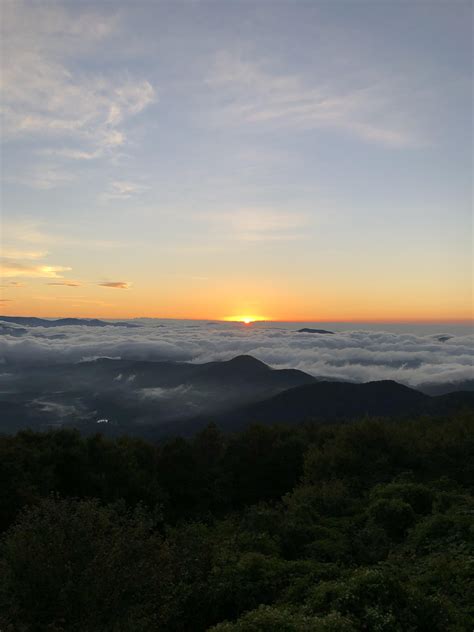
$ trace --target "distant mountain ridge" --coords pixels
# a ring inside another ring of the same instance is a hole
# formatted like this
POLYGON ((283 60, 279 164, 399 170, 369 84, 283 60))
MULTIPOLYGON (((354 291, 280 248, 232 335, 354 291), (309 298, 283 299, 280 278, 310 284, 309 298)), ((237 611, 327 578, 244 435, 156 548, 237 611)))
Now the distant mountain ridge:
POLYGON ((322 329, 304 328, 297 330, 298 333, 302 333, 321 334, 329 334, 333 335, 335 333, 332 331, 322 329))
POLYGON ((108 322, 97 319, 64 318, 51 320, 34 317, 8 316, 0 316, 0 321, 31 327, 48 327, 71 326, 71 325, 96 327, 117 326, 133 328, 141 326, 138 324, 122 322, 108 322))

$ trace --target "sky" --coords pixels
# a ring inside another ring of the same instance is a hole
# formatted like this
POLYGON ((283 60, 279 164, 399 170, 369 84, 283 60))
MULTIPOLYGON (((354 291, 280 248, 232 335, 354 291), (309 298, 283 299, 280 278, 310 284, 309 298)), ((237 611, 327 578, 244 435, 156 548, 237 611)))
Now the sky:
POLYGON ((246 316, 271 320, 334 321, 465 321, 472 318, 472 4, 461 2, 301 2, 286 1, 168 2, 62 2, 3 0, 1 57, 2 115, 1 312, 9 315, 241 319, 246 316))

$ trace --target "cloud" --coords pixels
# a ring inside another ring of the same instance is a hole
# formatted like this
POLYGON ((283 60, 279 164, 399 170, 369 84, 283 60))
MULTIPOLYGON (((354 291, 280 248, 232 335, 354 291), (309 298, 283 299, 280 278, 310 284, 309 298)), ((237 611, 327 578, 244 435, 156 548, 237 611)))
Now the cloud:
POLYGON ((201 219, 209 224, 213 230, 219 232, 222 239, 230 238, 244 241, 256 242, 265 241, 285 241, 305 238, 305 229, 311 220, 306 214, 297 212, 283 212, 277 209, 254 207, 256 208, 245 208, 219 213, 208 213, 201 215, 201 219))
POLYGON ((59 157, 63 157, 72 160, 93 160, 102 156, 102 151, 99 149, 92 151, 88 151, 77 149, 66 148, 60 149, 56 149, 51 148, 47 149, 41 150, 38 153, 42 155, 54 156, 59 157))
POLYGON ((227 360, 240 354, 249 354, 276 368, 296 368, 317 376, 355 381, 390 379, 415 387, 424 383, 452 383, 473 377, 474 339, 473 334, 450 332, 453 337, 442 343, 430 333, 404 333, 379 330, 346 329, 339 325, 332 336, 301 334, 296 331, 297 325, 281 325, 277 323, 260 323, 249 328, 236 323, 218 323, 213 325, 183 321, 156 321, 150 320, 141 321, 141 327, 134 329, 111 327, 96 328, 66 327, 50 329, 33 328, 25 335, 16 337, 5 335, 0 339, 0 363, 11 363, 15 365, 71 362, 100 357, 112 357, 134 360, 156 361, 167 360, 201 362, 227 360), (61 338, 53 337, 63 333, 61 338))
POLYGON ((65 170, 54 165, 42 165, 29 170, 25 170, 24 173, 12 176, 8 176, 6 180, 18 183, 34 189, 45 190, 49 190, 57 187, 66 185, 74 179, 73 175, 65 170))
POLYGON ((121 281, 111 281, 109 282, 102 282, 98 283, 99 286, 118 289, 128 289, 132 286, 129 282, 121 281))
POLYGON ((19 255, 13 258, 22 259, 41 258, 49 255, 48 251, 29 251, 24 250, 25 244, 34 244, 38 246, 77 246, 98 249, 102 250, 106 248, 115 248, 124 247, 122 242, 105 239, 93 239, 76 237, 69 234, 64 234, 57 232, 46 232, 44 229, 45 223, 41 221, 26 218, 12 221, 5 220, 2 225, 2 235, 4 243, 13 245, 6 247, 7 256, 15 252, 19 255))
POLYGON ((153 387, 145 388, 140 389, 139 393, 142 398, 149 399, 169 399, 173 400, 177 397, 181 397, 189 393, 193 389, 188 385, 181 385, 176 387, 170 388, 153 387))
MULTIPOLYGON (((139 77, 110 73, 107 77, 93 70, 77 70, 77 59, 86 58, 119 29, 117 17, 110 12, 88 10, 78 11, 55 4, 18 2, 4 2, 2 9, 3 26, 2 31, 3 61, 2 65, 3 127, 7 136, 36 137, 42 141, 43 149, 57 155, 76 160, 89 160, 109 153, 127 142, 124 127, 130 118, 139 114, 156 99, 155 90, 147 80, 139 77), (58 149, 45 147, 47 142, 59 138, 73 145, 58 149)), ((31 185, 40 188, 51 188, 64 182, 67 175, 52 168, 31 178, 31 185)))
MULTIPOLYGON (((46 278, 59 279, 63 278, 62 272, 70 271, 71 267, 60 265, 51 265, 43 260, 49 255, 48 251, 40 248, 46 244, 52 244, 60 240, 50 235, 45 234, 37 222, 29 221, 15 221, 11 222, 5 221, 2 225, 2 236, 3 242, 2 255, 0 259, 0 276, 7 278, 23 277, 28 278, 46 278), (34 247, 29 247, 30 243, 34 247)), ((10 284, 16 283, 17 287, 21 284, 11 281, 10 284)))
POLYGON ((37 265, 30 265, 23 263, 10 261, 9 259, 4 259, 2 262, 0 259, 0 275, 6 278, 13 277, 44 278, 62 278, 61 272, 70 271, 72 268, 65 266, 37 265))
POLYGON ((32 260, 45 258, 49 253, 46 251, 30 251, 20 250, 12 248, 2 248, 2 257, 9 259, 23 259, 32 260))
POLYGON ((80 403, 70 404, 66 404, 49 400, 44 398, 38 398, 29 403, 33 408, 37 408, 41 412, 53 417, 63 418, 64 420, 78 419, 82 420, 96 416, 96 411, 90 411, 80 403))
POLYGON ((339 86, 336 81, 318 81, 317 77, 283 73, 275 70, 268 61, 253 62, 227 53, 219 53, 206 82, 215 92, 217 104, 214 110, 214 123, 223 125, 244 124, 260 130, 277 127, 298 130, 325 128, 335 129, 355 136, 367 142, 373 142, 395 148, 415 146, 421 143, 412 126, 401 120, 402 89, 394 93, 395 82, 392 78, 389 84, 373 79, 365 84, 352 87, 339 86))
MULTIPOLYGON (((43 232, 41 223, 35 220, 24 219, 22 220, 5 220, 2 224, 2 237, 4 242, 12 243, 17 242, 21 243, 24 248, 24 243, 33 244, 45 244, 54 241, 55 238, 43 232)), ((22 254, 18 258, 38 258, 29 256, 24 257, 24 250, 17 250, 22 254)), ((7 247, 6 251, 15 252, 15 247, 7 247)), ((46 256, 47 252, 40 253, 46 256)))
POLYGON ((62 282, 48 282, 47 285, 54 286, 59 286, 76 287, 80 287, 82 284, 78 282, 74 281, 66 281, 62 282))
POLYGON ((108 190, 100 196, 104 200, 127 199, 135 195, 141 194, 149 189, 148 186, 138 183, 127 181, 115 181, 110 183, 108 190))
POLYGON ((12 281, 8 282, 8 283, 0 285, 0 287, 5 288, 21 288, 26 286, 26 284, 21 282, 12 281))

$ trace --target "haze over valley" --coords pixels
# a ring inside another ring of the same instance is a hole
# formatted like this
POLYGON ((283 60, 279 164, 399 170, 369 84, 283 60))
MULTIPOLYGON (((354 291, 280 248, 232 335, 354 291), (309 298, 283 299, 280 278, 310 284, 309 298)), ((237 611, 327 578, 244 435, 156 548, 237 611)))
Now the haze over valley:
POLYGON ((148 319, 123 322, 92 320, 45 320, 5 317, 0 323, 2 334, 0 342, 0 406, 5 430, 12 431, 27 427, 42 429, 72 425, 85 432, 104 431, 114 434, 127 433, 156 437, 194 433, 212 420, 228 430, 255 422, 353 419, 365 414, 391 416, 428 413, 437 414, 472 405, 471 393, 446 396, 457 391, 474 391, 472 370, 473 336, 468 327, 456 326, 443 331, 420 326, 418 333, 407 333, 402 325, 385 332, 383 325, 347 329, 345 325, 333 323, 331 329, 300 327, 298 323, 181 321, 148 319), (272 399, 287 391, 290 399, 286 409, 272 399), (364 390, 361 385, 368 382, 374 385, 364 390), (334 382, 342 383, 336 390, 334 382))

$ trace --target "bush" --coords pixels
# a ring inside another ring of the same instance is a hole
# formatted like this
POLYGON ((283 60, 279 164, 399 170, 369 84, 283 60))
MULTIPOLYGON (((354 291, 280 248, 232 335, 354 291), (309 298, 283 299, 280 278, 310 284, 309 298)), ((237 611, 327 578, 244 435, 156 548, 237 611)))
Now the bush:
POLYGON ((55 629, 82 632, 86 630, 156 630, 156 609, 166 583, 166 556, 160 540, 152 533, 153 523, 146 514, 137 509, 133 514, 109 507, 103 507, 95 500, 77 501, 51 498, 24 512, 17 523, 6 534, 1 545, 0 611, 3 625, 34 630, 46 630, 50 625, 55 629))
POLYGON ((415 523, 416 517, 415 513, 409 504, 399 499, 388 499, 382 498, 372 503, 369 507, 368 512, 370 517, 376 525, 382 527, 390 538, 398 541, 403 539, 408 529, 415 523))
POLYGON ((360 569, 343 581, 324 583, 317 587, 308 601, 312 611, 316 613, 336 611, 353 621, 357 630, 392 632, 444 632, 450 622, 449 610, 445 604, 415 591, 407 583, 405 578, 400 576, 394 568, 382 567, 371 569, 360 569))
POLYGON ((283 608, 262 606, 256 610, 250 612, 234 623, 223 622, 213 628, 208 632, 324 632, 352 632, 356 631, 349 620, 338 614, 330 614, 323 618, 311 617, 283 608))

